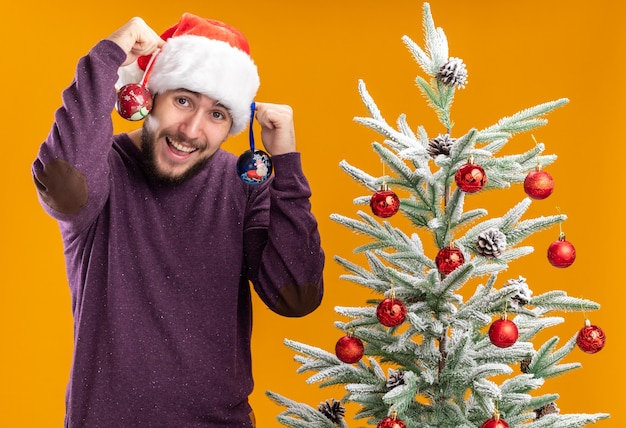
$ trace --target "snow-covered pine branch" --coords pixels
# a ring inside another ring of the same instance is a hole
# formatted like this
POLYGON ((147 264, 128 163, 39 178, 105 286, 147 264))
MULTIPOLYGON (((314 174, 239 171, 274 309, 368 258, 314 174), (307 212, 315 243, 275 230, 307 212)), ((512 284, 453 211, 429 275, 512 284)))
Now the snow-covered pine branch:
POLYGON ((569 102, 568 98, 562 98, 557 100, 544 103, 522 110, 510 116, 502 118, 495 124, 483 129, 487 132, 506 132, 514 134, 531 130, 537 127, 545 125, 548 122, 544 119, 536 119, 545 115, 569 102))

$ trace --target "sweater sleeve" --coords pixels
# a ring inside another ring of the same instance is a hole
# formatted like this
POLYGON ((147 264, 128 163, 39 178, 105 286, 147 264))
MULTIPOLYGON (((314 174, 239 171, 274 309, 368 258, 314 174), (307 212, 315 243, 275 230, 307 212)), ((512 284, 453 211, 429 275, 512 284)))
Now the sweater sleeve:
POLYGON ((283 316, 294 317, 304 316, 318 307, 323 297, 323 271, 325 258, 316 220, 312 213, 310 200, 311 192, 308 182, 302 171, 300 153, 291 153, 272 157, 275 174, 269 186, 270 201, 268 226, 255 228, 247 231, 245 238, 245 250, 249 276, 258 295, 271 310, 283 316))
POLYGON ((62 94, 62 105, 55 113, 55 120, 47 138, 40 147, 38 155, 32 167, 32 171, 39 198, 46 212, 72 230, 79 231, 93 221, 105 203, 109 193, 109 167, 107 158, 111 150, 113 130, 111 115, 116 100, 115 85, 117 78, 117 70, 124 60, 124 51, 111 41, 104 40, 95 45, 88 54, 79 60, 74 78, 71 84, 62 94))

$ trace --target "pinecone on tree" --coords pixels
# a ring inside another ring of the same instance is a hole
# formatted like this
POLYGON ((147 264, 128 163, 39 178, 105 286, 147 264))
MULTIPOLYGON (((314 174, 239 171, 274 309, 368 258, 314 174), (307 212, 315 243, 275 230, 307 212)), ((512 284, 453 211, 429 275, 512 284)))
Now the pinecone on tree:
POLYGON ((405 384, 404 379, 404 372, 400 370, 396 370, 390 369, 388 380, 387 379, 386 386, 390 389, 392 389, 398 386, 403 385, 405 384))
POLYGON ((482 256, 494 258, 499 257, 506 247, 506 237, 499 229, 491 228, 479 234, 476 246, 476 252, 482 256))
POLYGON ((518 292, 510 298, 510 303, 512 308, 517 309, 529 303, 531 298, 532 292, 526 282, 525 278, 521 276, 516 280, 512 279, 508 281, 507 285, 518 285, 518 292))
POLYGON ((550 414, 559 413, 559 409, 554 402, 551 402, 535 410, 536 415, 536 419, 539 419, 544 416, 550 414))
POLYGON ((447 63, 441 66, 436 76, 436 79, 443 84, 450 87, 464 88, 467 83, 467 79, 468 73, 462 59, 453 57, 450 57, 447 63))
POLYGON ((455 143, 457 139, 451 138, 449 134, 440 134, 436 137, 429 140, 428 146, 426 150, 430 156, 434 159, 441 154, 448 156, 450 155, 450 150, 455 143))
POLYGON ((525 359, 520 362, 520 371, 523 373, 528 373, 528 369, 531 362, 531 359, 525 359))
POLYGON ((345 414, 345 409, 340 402, 334 399, 319 404, 318 410, 325 416, 334 423, 338 424, 343 418, 345 414))

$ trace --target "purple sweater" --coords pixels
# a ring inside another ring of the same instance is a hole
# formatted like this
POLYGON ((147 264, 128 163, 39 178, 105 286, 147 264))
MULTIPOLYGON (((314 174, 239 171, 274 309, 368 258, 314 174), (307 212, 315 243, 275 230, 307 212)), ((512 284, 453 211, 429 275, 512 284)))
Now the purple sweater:
POLYGON ((67 393, 66 427, 177 427, 252 427, 248 397, 253 388, 250 348, 252 322, 250 282, 267 307, 284 316, 305 316, 320 304, 323 292, 322 274, 324 258, 316 221, 310 210, 310 189, 301 167, 298 152, 273 157, 275 175, 262 186, 247 186, 237 177, 235 156, 220 149, 199 174, 181 185, 169 186, 150 181, 144 173, 140 153, 126 134, 113 135, 111 112, 115 103, 114 83, 125 54, 116 44, 105 40, 97 44, 78 64, 74 81, 63 93, 63 106, 57 110, 53 127, 32 167, 41 205, 59 223, 63 239, 74 320, 74 357, 67 393))

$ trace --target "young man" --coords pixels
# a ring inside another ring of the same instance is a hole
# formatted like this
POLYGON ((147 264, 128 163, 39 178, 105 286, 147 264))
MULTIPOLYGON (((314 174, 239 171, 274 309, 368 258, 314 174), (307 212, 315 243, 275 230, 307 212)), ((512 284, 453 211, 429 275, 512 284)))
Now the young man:
POLYGON ((66 427, 253 427, 255 421, 247 399, 253 387, 250 356, 251 314, 250 281, 265 304, 279 314, 290 317, 307 315, 320 304, 323 292, 322 274, 324 258, 316 221, 310 211, 310 189, 301 169, 300 156, 296 149, 292 112, 288 106, 256 102, 256 114, 264 147, 272 157, 275 175, 261 185, 248 185, 237 176, 237 157, 220 149, 227 137, 243 130, 250 119, 250 108, 259 84, 256 67, 250 58, 246 40, 240 32, 222 23, 186 14, 160 37, 137 17, 99 43, 79 61, 74 81, 63 93, 63 106, 56 112, 54 125, 32 168, 42 207, 60 223, 74 318, 75 349, 67 397, 66 427), (114 136, 110 114, 116 102, 115 85, 120 76, 140 75, 146 67, 144 82, 154 96, 153 107, 140 130, 114 136))

